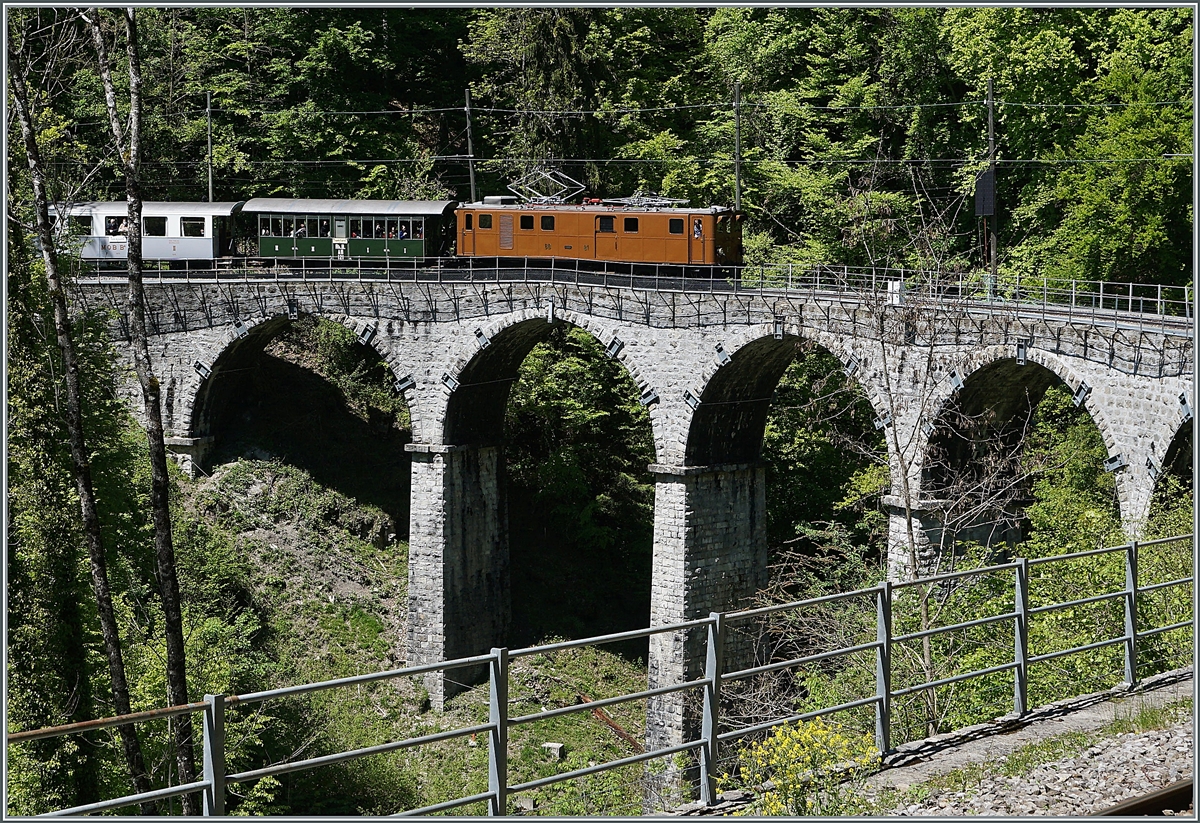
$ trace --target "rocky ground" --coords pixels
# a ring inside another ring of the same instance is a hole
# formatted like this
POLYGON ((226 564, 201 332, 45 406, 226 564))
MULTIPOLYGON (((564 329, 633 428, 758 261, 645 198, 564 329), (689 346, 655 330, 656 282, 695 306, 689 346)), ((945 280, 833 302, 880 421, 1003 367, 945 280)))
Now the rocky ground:
POLYGON ((1170 728, 1138 733, 1127 733, 1102 740, 1078 756, 1036 766, 1026 775, 1010 777, 995 774, 982 777, 977 785, 960 790, 934 790, 916 802, 903 803, 891 813, 903 816, 1028 815, 1073 816, 1091 814, 1193 774, 1193 722, 1189 719, 1170 728))

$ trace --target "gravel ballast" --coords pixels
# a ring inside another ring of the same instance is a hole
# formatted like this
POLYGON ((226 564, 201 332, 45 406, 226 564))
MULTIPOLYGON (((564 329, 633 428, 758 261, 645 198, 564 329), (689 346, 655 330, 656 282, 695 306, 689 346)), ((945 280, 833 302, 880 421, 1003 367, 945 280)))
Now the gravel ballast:
POLYGON ((1139 796, 1193 774, 1193 723, 1189 719, 1167 729, 1122 734, 1101 740, 1078 756, 1036 766, 1028 774, 1020 776, 984 775, 976 786, 961 790, 934 789, 918 802, 903 803, 890 813, 901 816, 1029 815, 1076 816, 1101 811, 1129 798, 1139 796))

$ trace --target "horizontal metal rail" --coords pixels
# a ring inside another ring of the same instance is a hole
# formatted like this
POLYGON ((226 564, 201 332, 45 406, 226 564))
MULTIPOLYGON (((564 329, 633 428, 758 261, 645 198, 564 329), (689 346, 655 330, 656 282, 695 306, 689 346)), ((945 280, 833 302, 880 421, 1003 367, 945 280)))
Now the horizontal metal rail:
POLYGON ((892 586, 893 590, 939 583, 971 576, 979 576, 1013 569, 1019 564, 1014 562, 953 572, 915 580, 893 582, 892 586))
MULTIPOLYGON (((1034 656, 1028 658, 1028 663, 1043 662, 1076 653, 1093 650, 1120 643, 1127 643, 1127 638, 1122 636, 1085 645, 1034 656)), ((1140 636, 1145 636, 1145 633, 1139 633, 1140 636)))
POLYGON ((1129 550, 1128 544, 1114 547, 1108 547, 1065 554, 1049 556, 1037 558, 1032 558, 1027 561, 1030 566, 1040 565, 1048 563, 1113 553, 1129 550))
POLYGON ((479 802, 490 800, 495 797, 495 792, 487 792, 447 801, 391 815, 391 817, 403 817, 428 815, 437 812, 457 808, 479 802))
POLYGON ((1146 593, 1174 586, 1193 583, 1193 577, 1189 576, 1184 578, 1144 586, 1137 589, 1138 593, 1146 593))
POLYGON ((479 655, 451 661, 427 664, 419 666, 354 676, 316 683, 233 696, 226 699, 227 704, 246 704, 286 696, 291 696, 351 685, 357 685, 438 671, 443 671, 483 664, 492 659, 491 655, 479 655))
POLYGON ((779 612, 844 600, 865 595, 874 596, 878 591, 878 587, 861 589, 850 592, 833 594, 805 600, 727 613, 724 618, 727 623, 731 621, 738 621, 779 612))
POLYGON ((879 649, 880 643, 876 641, 842 649, 837 649, 790 660, 773 663, 727 673, 721 675, 721 681, 726 682, 745 678, 756 674, 770 672, 860 652, 879 649))
POLYGON ((706 626, 712 622, 710 617, 696 620, 632 631, 617 633, 579 640, 568 641, 524 648, 510 651, 508 655, 510 659, 590 645, 604 644, 651 636, 657 634, 668 633, 706 626))
POLYGON ((210 785, 206 780, 151 791, 64 809, 38 815, 38 817, 56 817, 85 814, 128 806, 137 804, 180 796, 203 790, 210 785))
POLYGON ((694 749, 705 744, 707 740, 702 739, 682 744, 639 754, 625 758, 531 781, 508 787, 509 793, 517 793, 567 780, 667 756, 694 749))
MULTIPOLYGON (((1168 537, 1138 542, 1138 546, 1143 549, 1149 547, 1171 543, 1186 542, 1192 541, 1192 534, 1178 536, 1168 537)), ((1125 548, 1123 546, 1116 548, 1125 548)))
POLYGON ((632 694, 586 702, 533 714, 508 718, 508 724, 514 725, 538 721, 581 711, 591 710, 633 701, 682 691, 700 686, 708 685, 706 680, 696 680, 648 690, 632 694))
POLYGON ((1128 593, 1122 590, 1102 594, 1076 600, 1042 606, 1030 609, 1029 614, 1033 615, 1062 610, 1068 608, 1127 597, 1128 593))
POLYGON ((415 746, 489 731, 494 728, 491 724, 483 724, 402 740, 304 760, 278 764, 258 769, 233 774, 226 776, 226 782, 245 782, 263 777, 334 764, 367 756, 405 749, 415 746))
POLYGON ((1019 616, 1017 611, 954 624, 930 629, 893 637, 892 642, 906 641, 935 635, 951 631, 985 625, 1013 619, 1019 616))
POLYGON ((7 734, 7 743, 27 742, 69 734, 86 732, 105 728, 116 727, 150 720, 167 718, 175 716, 203 711, 207 704, 199 702, 138 712, 120 716, 83 721, 77 723, 7 734))
POLYGON ((1144 631, 1138 633, 1139 638, 1152 637, 1170 631, 1186 628, 1194 624, 1194 620, 1190 619, 1166 626, 1144 631))
POLYGON ((973 678, 1014 669, 1018 665, 1015 661, 995 666, 929 682, 920 684, 891 692, 892 696, 900 696, 935 688, 973 678))
POLYGON ((723 742, 743 737, 750 734, 771 729, 791 722, 806 721, 829 714, 869 705, 877 704, 881 701, 877 695, 872 697, 860 699, 806 713, 793 715, 787 717, 737 729, 718 735, 718 740, 723 742))

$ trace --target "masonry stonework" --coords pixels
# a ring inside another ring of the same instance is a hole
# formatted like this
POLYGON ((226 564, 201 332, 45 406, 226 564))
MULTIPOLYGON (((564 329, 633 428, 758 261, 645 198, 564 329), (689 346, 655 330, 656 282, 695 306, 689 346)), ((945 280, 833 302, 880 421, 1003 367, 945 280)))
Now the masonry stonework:
MULTIPOLYGON (((1191 321, 1178 318, 1097 312, 1086 315, 1055 314, 1040 307, 912 298, 895 305, 868 293, 650 290, 558 282, 441 282, 435 278, 418 282, 266 280, 146 283, 153 366, 166 389, 164 415, 173 450, 197 468, 220 439, 221 411, 238 402, 240 366, 252 361, 278 330, 304 313, 344 323, 389 364, 410 407, 413 429, 409 633, 410 664, 479 653, 503 642, 508 619, 508 558, 502 482, 502 418, 509 385, 526 353, 557 323, 584 327, 628 370, 649 410, 654 439, 656 485, 651 616, 660 625, 746 605, 765 578, 764 471, 758 463, 765 409, 781 372, 804 345, 819 344, 835 354, 869 399, 888 444, 893 570, 902 573, 907 551, 907 509, 924 522, 937 517, 932 492, 924 488, 929 440, 958 396, 985 397, 1001 363, 1008 387, 1047 372, 1076 394, 1094 419, 1115 465, 1121 515, 1133 535, 1146 517, 1157 471, 1193 408, 1191 321)), ((667 636, 650 646, 650 679, 656 686, 698 673, 695 641, 667 636)), ((122 281, 79 284, 76 305, 115 310, 112 332, 117 340, 127 339, 122 281)), ((652 706, 647 738, 654 747, 680 741, 689 722, 683 703, 664 699, 652 706)), ((937 526, 930 520, 914 530, 927 536, 937 526)), ((125 390, 139 414, 135 382, 125 390)))

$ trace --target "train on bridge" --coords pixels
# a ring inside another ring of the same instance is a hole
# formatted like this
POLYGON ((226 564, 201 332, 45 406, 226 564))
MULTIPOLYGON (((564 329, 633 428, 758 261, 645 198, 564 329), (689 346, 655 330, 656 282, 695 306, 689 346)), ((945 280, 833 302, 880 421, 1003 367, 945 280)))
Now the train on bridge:
MULTIPOLYGON (((247 265, 336 265, 338 261, 394 263, 483 257, 663 264, 722 271, 742 265, 742 212, 726 207, 685 208, 682 201, 643 196, 610 200, 586 198, 577 203, 527 201, 508 195, 483 198, 480 202, 265 198, 220 202, 143 202, 142 259, 165 268, 205 259, 227 266, 240 260, 247 265)), ((72 203, 55 213, 72 251, 90 263, 123 265, 127 257, 129 228, 125 201, 72 203)))

